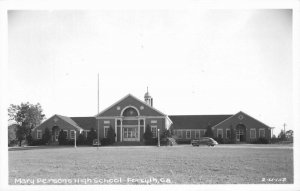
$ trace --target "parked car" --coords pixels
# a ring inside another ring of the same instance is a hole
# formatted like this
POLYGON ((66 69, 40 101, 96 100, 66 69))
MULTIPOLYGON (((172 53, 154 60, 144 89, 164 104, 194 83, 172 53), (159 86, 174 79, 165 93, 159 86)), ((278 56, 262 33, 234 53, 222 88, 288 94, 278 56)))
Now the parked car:
POLYGON ((201 137, 200 139, 192 140, 191 142, 192 146, 198 146, 203 145, 214 146, 218 144, 218 142, 213 139, 209 137, 201 137))

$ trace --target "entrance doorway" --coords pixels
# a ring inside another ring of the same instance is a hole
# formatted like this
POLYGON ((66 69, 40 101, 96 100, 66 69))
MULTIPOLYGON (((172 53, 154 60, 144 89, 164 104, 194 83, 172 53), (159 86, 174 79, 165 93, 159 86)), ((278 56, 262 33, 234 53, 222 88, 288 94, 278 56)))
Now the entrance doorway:
POLYGON ((123 127, 123 140, 126 141, 139 141, 139 129, 137 125, 127 125, 123 127))
POLYGON ((239 124, 238 126, 237 124, 236 131, 236 141, 239 142, 245 142, 246 140, 246 129, 245 125, 241 124, 239 124))
POLYGON ((58 142, 59 132, 60 130, 58 126, 53 126, 52 129, 52 140, 51 138, 52 142, 58 142))

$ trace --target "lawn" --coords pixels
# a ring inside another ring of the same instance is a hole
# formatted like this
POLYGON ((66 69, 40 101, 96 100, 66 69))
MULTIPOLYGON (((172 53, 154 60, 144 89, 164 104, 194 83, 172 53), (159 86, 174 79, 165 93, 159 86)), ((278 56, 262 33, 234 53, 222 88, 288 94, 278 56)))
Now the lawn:
POLYGON ((144 146, 126 147, 100 147, 99 149, 91 147, 79 147, 76 149, 70 147, 60 148, 49 148, 9 151, 9 184, 109 184, 113 182, 117 184, 143 184, 147 183, 152 184, 160 183, 185 184, 260 184, 293 183, 293 151, 292 147, 267 145, 260 146, 256 145, 231 145, 227 146, 219 145, 213 148, 204 146, 196 147, 187 145, 183 146, 163 147, 148 147, 144 146))

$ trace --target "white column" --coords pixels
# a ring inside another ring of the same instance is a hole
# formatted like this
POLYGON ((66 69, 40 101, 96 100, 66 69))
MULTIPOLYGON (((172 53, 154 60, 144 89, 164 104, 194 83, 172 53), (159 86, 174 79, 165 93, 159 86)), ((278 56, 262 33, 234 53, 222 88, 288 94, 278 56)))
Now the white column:
POLYGON ((123 131, 122 122, 122 118, 120 121, 120 142, 122 142, 123 136, 123 131))
POLYGON ((146 121, 145 123, 146 119, 146 118, 143 119, 144 123, 144 132, 145 134, 145 130, 146 126, 145 127, 146 121))
POLYGON ((140 120, 138 118, 138 140, 140 143, 140 120))
POLYGON ((117 132, 117 119, 115 119, 115 131, 116 137, 115 138, 115 142, 117 142, 118 133, 117 132))

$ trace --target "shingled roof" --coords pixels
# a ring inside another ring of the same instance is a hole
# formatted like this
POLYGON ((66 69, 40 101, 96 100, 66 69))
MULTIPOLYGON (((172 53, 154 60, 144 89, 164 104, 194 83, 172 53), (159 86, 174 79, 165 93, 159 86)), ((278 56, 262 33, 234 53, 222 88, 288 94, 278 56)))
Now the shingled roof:
POLYGON ((91 130, 89 129, 93 128, 95 129, 96 123, 96 118, 94 117, 71 117, 72 120, 78 124, 78 126, 79 126, 85 130, 91 130))
POLYGON ((173 122, 172 127, 175 129, 206 129, 208 125, 214 126, 228 118, 234 115, 169 115, 169 117, 172 121, 173 122))

